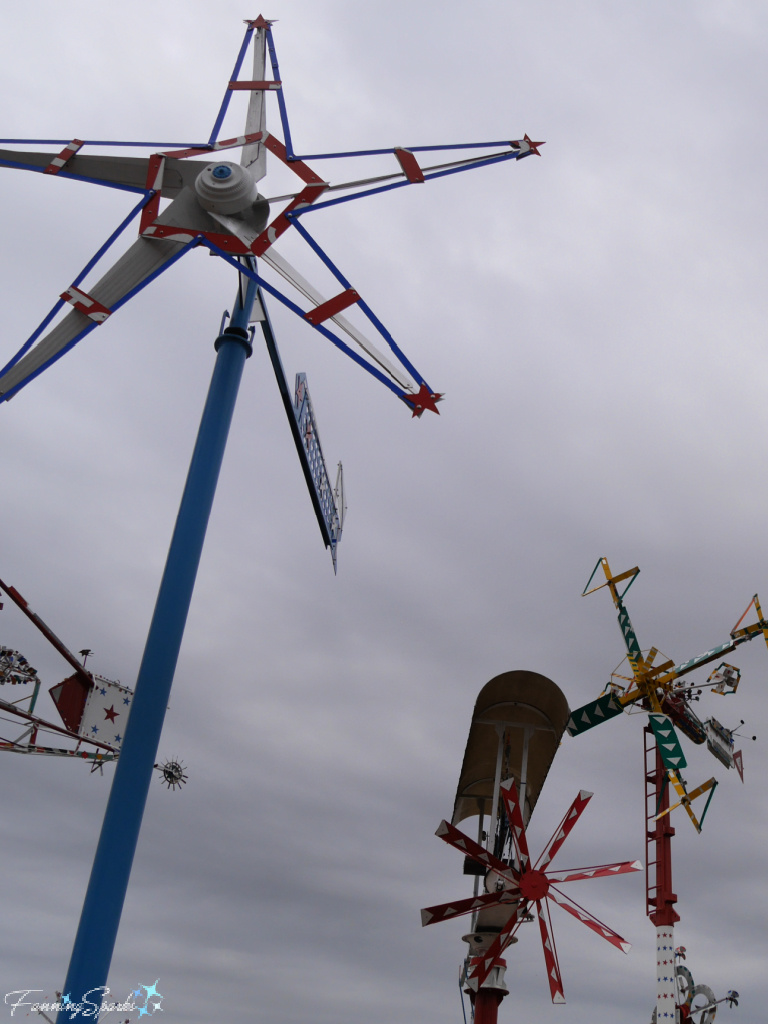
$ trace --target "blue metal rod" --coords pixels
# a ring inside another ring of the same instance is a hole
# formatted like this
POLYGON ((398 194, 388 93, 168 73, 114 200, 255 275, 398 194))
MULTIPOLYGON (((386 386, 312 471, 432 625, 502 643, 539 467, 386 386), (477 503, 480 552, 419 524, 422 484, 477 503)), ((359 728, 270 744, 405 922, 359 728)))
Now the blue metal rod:
MULTIPOLYGON (((508 139, 487 142, 469 143, 442 145, 397 147, 413 152, 424 152, 482 148, 486 148, 512 145, 508 139)), ((304 161, 312 160, 345 158, 363 156, 395 154, 395 147, 358 151, 353 151, 296 155, 296 159, 304 161)))
MULTIPOLYGON (((277 98, 280 117, 284 135, 284 142, 288 159, 291 160, 295 158, 294 155, 283 86, 277 92, 277 98)), ((271 28, 268 28, 266 35, 267 45, 269 53, 274 79, 280 81, 281 79, 277 56, 272 35, 271 28)))
MULTIPOLYGON (((83 140, 83 145, 100 146, 160 148, 189 148, 206 147, 207 143, 173 142, 127 141, 105 140, 83 140)), ((73 141, 69 139, 0 139, 0 144, 37 145, 68 145, 73 141)))
POLYGON ((0 376, 4 375, 8 370, 18 362, 21 358, 31 347, 45 328, 64 305, 64 300, 59 299, 54 306, 41 323, 18 351, 0 370, 0 376))
MULTIPOLYGON (((401 350, 390 333, 364 300, 359 297, 357 305, 388 344, 391 350, 419 385, 427 383, 401 350)), ((298 215, 288 214, 291 223, 342 285, 346 289, 352 288, 351 284, 300 222, 298 215)))
POLYGON ((77 287, 122 232, 127 228, 130 223, 155 195, 153 191, 147 190, 142 198, 133 209, 97 251, 91 259, 72 282, 72 286, 77 287))
MULTIPOLYGON (((299 306, 257 274, 253 268, 239 263, 230 255, 208 240, 200 243, 205 245, 224 260, 237 268, 242 275, 253 280, 265 291, 274 297, 305 322, 310 323, 305 318, 305 313, 299 306)), ((353 360, 386 386, 405 402, 405 392, 397 386, 377 368, 366 361, 348 346, 338 337, 325 327, 323 323, 310 325, 353 360)))
MULTIPOLYGON (((0 402, 7 401, 23 388, 67 353, 93 330, 100 325, 96 322, 92 322, 64 347, 55 353, 52 357, 22 380, 14 387, 3 393, 0 397, 0 402)), ((118 309, 153 280, 171 266, 192 247, 198 245, 199 237, 195 237, 166 262, 118 300, 111 305, 112 313, 118 309)), ((60 307, 58 304, 51 312, 43 323, 25 344, 23 352, 27 351, 34 340, 60 307)), ((23 353, 19 352, 9 364, 7 368, 15 364, 23 353)))
MULTIPOLYGON (((106 983, 169 697, 209 518, 245 360, 251 353, 248 325, 257 283, 241 279, 235 311, 229 325, 216 340, 217 356, 135 688, 132 707, 114 777, 63 992, 75 1004, 82 1003, 84 995, 106 983)), ((61 1009, 57 1018, 58 1024, 78 1018, 76 1010, 61 1009)))
MULTIPOLYGON (((212 146, 216 141, 229 105, 232 95, 231 90, 227 87, 222 103, 207 145, 212 146)), ((236 81, 254 30, 250 24, 245 33, 242 44, 231 75, 229 81, 236 81)))
MULTIPOLYGON (((293 211, 290 216, 296 218, 322 209, 368 196, 382 193, 393 189, 412 186, 412 182, 406 180, 361 191, 350 195, 328 200, 322 200, 293 211)), ((512 159, 519 160, 528 157, 528 153, 520 156, 514 153, 500 154, 486 158, 480 158, 476 161, 436 172, 424 172, 425 182, 441 177, 512 159)))

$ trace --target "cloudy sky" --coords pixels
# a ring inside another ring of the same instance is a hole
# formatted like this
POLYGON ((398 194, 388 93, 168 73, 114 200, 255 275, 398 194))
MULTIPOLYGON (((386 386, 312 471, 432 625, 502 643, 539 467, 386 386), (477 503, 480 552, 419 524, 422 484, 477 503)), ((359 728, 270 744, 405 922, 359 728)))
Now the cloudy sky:
MULTIPOLYGON (((461 923, 421 930, 419 907, 470 894, 459 856, 432 835, 450 814, 475 696, 492 675, 521 667, 551 676, 574 708, 597 696, 624 652, 608 593, 579 598, 597 558, 643 570, 627 601, 641 643, 680 661, 723 641, 756 590, 768 605, 766 442, 766 61, 768 13, 747 0, 541 0, 537 2, 274 0, 270 7, 297 152, 521 138, 547 139, 541 155, 399 191, 319 214, 311 228, 434 388, 446 394, 440 415, 414 420, 388 391, 290 315, 271 307, 287 373, 307 372, 328 464, 343 460, 350 504, 336 578, 323 548, 266 353, 259 346, 247 364, 161 744, 161 756, 183 759, 190 783, 179 793, 153 783, 109 980, 116 996, 159 978, 165 1020, 337 1024, 460 1023, 461 923)), ((211 368, 219 319, 235 293, 232 269, 195 251, 0 410, 4 490, 0 571, 73 649, 93 648, 95 671, 133 685, 211 368)), ((41 2, 0 12, 2 137, 197 140, 207 138, 242 37, 242 19, 261 13, 232 1, 110 4, 41 2)), ((744 673, 740 693, 697 706, 730 726, 746 718, 745 784, 687 741, 692 785, 714 774, 721 780, 701 836, 677 817, 673 869, 681 921, 676 933, 696 982, 744 996, 733 1020, 751 1024, 764 1018, 768 745, 768 653, 760 640, 732 656, 744 673)), ((74 762, 4 754, 0 990, 62 985, 110 782, 74 762)), ((649 1019, 654 1001, 654 929, 644 916, 643 875, 589 882, 571 893, 635 945, 627 958, 558 910, 553 915, 568 1008, 551 1007, 538 935, 531 928, 508 955, 510 994, 499 1018, 628 1024, 649 1019)), ((121 192, 2 169, 2 361, 9 359, 133 202, 121 192)), ((644 857, 641 718, 626 717, 562 745, 531 824, 532 845, 542 845, 579 788, 596 794, 562 856, 562 867, 644 857)), ((69 672, 8 601, 0 616, 0 641, 25 652, 50 687, 69 672)))

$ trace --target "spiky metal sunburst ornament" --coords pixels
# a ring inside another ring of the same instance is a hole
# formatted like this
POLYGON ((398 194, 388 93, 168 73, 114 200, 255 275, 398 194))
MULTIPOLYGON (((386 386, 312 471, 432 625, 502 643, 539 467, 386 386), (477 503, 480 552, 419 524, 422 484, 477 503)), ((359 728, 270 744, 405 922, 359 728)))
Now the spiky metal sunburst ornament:
POLYGON ((564 1003, 563 986, 549 915, 548 899, 554 902, 626 954, 632 945, 559 890, 554 884, 642 870, 638 861, 607 864, 562 871, 546 871, 593 795, 585 790, 579 793, 537 861, 532 868, 518 793, 514 780, 510 779, 501 784, 501 793, 510 827, 513 851, 509 864, 498 858, 446 821, 442 822, 435 834, 467 856, 487 867, 486 894, 422 910, 422 924, 426 925, 476 911, 481 908, 509 904, 510 918, 486 951, 472 960, 467 982, 476 992, 488 977, 504 950, 513 940, 514 934, 534 907, 539 923, 552 1003, 564 1003))
POLYGON ((185 771, 185 765, 179 760, 171 759, 159 764, 154 765, 160 774, 160 781, 170 789, 174 790, 184 785, 187 781, 188 777, 185 771))

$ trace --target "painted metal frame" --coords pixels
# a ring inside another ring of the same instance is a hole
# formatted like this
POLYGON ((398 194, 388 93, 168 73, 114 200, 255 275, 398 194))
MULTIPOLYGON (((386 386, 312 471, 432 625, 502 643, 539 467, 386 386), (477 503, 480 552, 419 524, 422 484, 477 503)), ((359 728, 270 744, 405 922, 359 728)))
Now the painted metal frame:
POLYGON ((7 400, 59 358, 190 249, 201 245, 234 265, 340 349, 408 405, 415 417, 427 409, 437 412, 436 404, 440 397, 406 357, 385 326, 300 221, 307 214, 353 200, 488 165, 538 155, 540 145, 525 135, 524 139, 321 153, 304 156, 294 152, 284 93, 270 22, 261 17, 248 21, 245 34, 209 139, 202 143, 167 143, 100 140, 0 139, 0 145, 64 145, 60 153, 43 163, 12 159, 10 150, 0 157, 0 165, 83 180, 142 195, 138 203, 82 270, 32 335, 0 371, 0 390, 3 377, 32 347, 68 299, 108 249, 139 214, 141 236, 184 241, 185 247, 109 308, 93 306, 93 322, 33 373, 0 395, 0 400, 7 400), (304 183, 299 192, 280 198, 289 202, 250 246, 228 232, 202 231, 157 223, 164 166, 168 159, 181 160, 260 142, 304 183), (265 256, 280 236, 292 226, 340 283, 343 291, 318 307, 304 309, 246 266, 235 257, 265 256), (127 147, 159 149, 148 161, 144 188, 72 172, 67 165, 87 147, 127 147), (406 387, 356 352, 326 325, 329 319, 336 319, 341 309, 355 304, 387 345, 394 358, 413 379, 415 387, 406 387), (272 91, 277 98, 284 143, 266 130, 220 141, 218 137, 234 90, 272 91), (389 154, 396 158, 397 170, 382 176, 332 184, 312 170, 305 161, 372 157, 389 154), (265 32, 274 80, 270 81, 239 81, 239 74, 254 32, 259 28, 265 32), (462 151, 498 150, 421 168, 415 154, 462 151))
MULTIPOLYGON (((686 766, 686 760, 678 739, 670 712, 680 728, 693 735, 678 711, 687 712, 695 725, 698 721, 690 711, 687 698, 688 688, 676 681, 696 669, 717 660, 726 652, 761 635, 768 645, 768 620, 763 618, 758 596, 754 596, 731 632, 730 639, 689 660, 676 665, 670 660, 653 665, 659 651, 655 648, 643 654, 623 599, 640 572, 638 566, 613 576, 606 558, 600 558, 581 595, 585 596, 607 586, 619 615, 618 619, 632 672, 630 684, 626 689, 613 685, 597 699, 572 712, 567 728, 568 734, 575 736, 620 714, 625 709, 639 704, 649 712, 649 718, 669 781, 679 796, 676 803, 659 812, 660 817, 683 805, 695 829, 700 832, 715 789, 718 784, 714 777, 689 791, 680 773, 686 766), (705 793, 709 795, 700 817, 693 811, 692 802, 705 793), (757 621, 747 626, 741 626, 751 607, 755 609, 757 621), (596 573, 601 567, 606 581, 596 586, 591 586, 596 573), (621 591, 618 585, 628 580, 626 585, 621 591)), ((712 689, 720 684, 707 682, 712 689)))

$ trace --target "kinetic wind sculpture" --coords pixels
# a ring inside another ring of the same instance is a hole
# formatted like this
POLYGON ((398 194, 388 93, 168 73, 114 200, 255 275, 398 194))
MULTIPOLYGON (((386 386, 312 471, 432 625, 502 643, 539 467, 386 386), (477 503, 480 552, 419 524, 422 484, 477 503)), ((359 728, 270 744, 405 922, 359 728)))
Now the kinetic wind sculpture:
POLYGON ((252 353, 253 322, 261 325, 326 544, 334 554, 341 531, 344 505, 340 479, 332 493, 304 380, 298 379, 296 402, 291 400, 264 300, 265 293, 279 301, 394 393, 417 418, 427 409, 436 412, 441 395, 429 386, 358 292, 322 249, 304 225, 307 216, 351 200, 484 166, 538 154, 538 144, 525 135, 522 140, 296 155, 292 143, 283 88, 269 21, 261 16, 246 23, 245 35, 209 139, 198 143, 132 143, 86 140, 0 140, 5 145, 57 145, 56 152, 0 149, 0 165, 99 184, 139 195, 138 203, 59 298, 53 309, 0 373, 0 399, 10 399, 188 251, 203 247, 233 266, 240 278, 232 319, 217 337, 215 366, 135 690, 133 712, 123 741, 64 992, 78 994, 105 983, 208 519, 245 359, 252 353), (326 298, 279 254, 274 243, 292 228, 335 279, 340 290, 326 298), (309 167, 309 161, 387 156, 393 157, 391 171, 332 184, 309 167), (98 261, 134 219, 138 218, 139 237, 96 284, 85 282, 98 261), (264 197, 257 186, 267 172, 267 153, 298 178, 297 190, 286 195, 264 197), (243 135, 218 140, 233 92, 250 94, 243 135), (143 147, 156 151, 149 157, 83 155, 84 147, 143 147), (343 313, 354 306, 390 350, 386 355, 343 313), (283 140, 266 129, 264 96, 276 94, 283 140), (262 275, 264 265, 293 287, 296 299, 288 297, 262 275), (253 44, 253 75, 248 80, 239 77, 249 45, 253 44), (212 155, 237 147, 242 151, 239 164, 212 155), (73 308, 54 324, 65 305, 73 308), (442 161, 424 167, 425 158, 442 161))
POLYGON ((725 729, 714 717, 702 722, 690 706, 706 687, 721 695, 737 692, 740 675, 739 670, 723 661, 703 685, 677 682, 692 672, 715 661, 741 644, 762 635, 768 646, 768 620, 763 619, 758 596, 754 597, 731 632, 729 640, 685 662, 675 665, 671 659, 654 664, 660 652, 655 648, 642 652, 623 600, 640 571, 637 567, 613 577, 606 559, 600 558, 583 592, 583 597, 607 586, 614 601, 632 675, 628 678, 614 671, 611 682, 599 698, 572 712, 566 729, 571 736, 578 735, 622 713, 624 709, 645 711, 668 779, 680 799, 666 813, 680 806, 684 807, 695 828, 700 831, 717 783, 713 777, 689 792, 680 772, 688 766, 676 732, 675 725, 695 744, 704 744, 727 768, 736 767, 743 780, 743 764, 741 752, 733 752, 733 738, 737 731, 725 729), (709 795, 700 819, 692 808, 693 801, 708 791, 709 795), (748 626, 740 626, 753 607, 758 621, 748 626), (604 572, 605 582, 589 589, 599 568, 604 572), (617 585, 628 580, 626 587, 620 592, 617 585), (630 685, 625 686, 616 681, 620 678, 630 685))
POLYGON ((509 918, 484 953, 472 959, 468 979, 469 984, 476 992, 498 965, 499 958, 534 908, 539 925, 552 1003, 564 1003, 563 986, 547 901, 555 903, 626 954, 632 946, 560 890, 557 886, 567 882, 610 876, 641 870, 643 866, 638 861, 614 863, 561 871, 547 869, 591 799, 592 793, 580 791, 536 862, 531 861, 518 793, 514 780, 510 779, 501 784, 501 794, 506 811, 513 854, 506 863, 444 820, 435 834, 484 868, 486 894, 422 909, 422 924, 428 925, 490 907, 505 906, 511 909, 509 918))
MULTIPOLYGON (((8 596, 75 671, 48 691, 61 719, 61 726, 40 716, 38 705, 42 681, 25 656, 7 646, 0 646, 0 686, 31 686, 31 690, 12 700, 0 699, 0 721, 16 726, 23 723, 22 733, 13 737, 0 736, 0 751, 32 755, 76 758, 90 765, 92 773, 118 758, 133 702, 134 691, 118 682, 88 670, 85 666, 91 650, 82 650, 80 662, 16 589, 0 580, 0 590, 8 596), (59 741, 68 740, 75 746, 53 746, 41 740, 49 734, 59 741)), ((187 780, 184 763, 175 758, 154 766, 161 781, 170 789, 181 788, 187 780)))
MULTIPOLYGON (((677 1005, 678 1017, 680 1024, 691 1021, 695 1024, 713 1024, 717 1006, 725 1002, 730 1007, 738 1006, 739 992, 731 989, 724 998, 717 999, 711 988, 704 984, 696 984, 689 968, 679 961, 686 960, 686 950, 683 945, 674 949, 674 955, 670 957, 668 963, 670 972, 674 966, 678 994, 677 1005)), ((654 1008, 651 1024, 657 1024, 658 1018, 657 1008, 654 1008)), ((667 1018, 674 1016, 674 1013, 667 1012, 667 1018)))
POLYGON ((91 765, 92 770, 117 758, 133 700, 133 691, 117 682, 86 670, 85 659, 81 663, 38 615, 31 610, 27 602, 17 590, 0 580, 0 590, 12 600, 74 670, 73 674, 49 689, 50 694, 62 721, 61 726, 40 717, 37 705, 42 683, 36 671, 22 654, 7 647, 0 647, 0 684, 15 686, 29 684, 32 690, 14 700, 0 699, 0 718, 13 724, 23 722, 23 733, 13 738, 0 737, 0 750, 19 753, 63 757, 76 757, 91 765), (67 747, 53 746, 41 741, 40 734, 73 740, 75 745, 67 747))
POLYGON ((470 932, 463 937, 469 948, 462 975, 474 1006, 474 1024, 496 1024, 498 1007, 508 990, 504 981, 506 962, 501 957, 508 945, 517 942, 516 931, 535 914, 538 920, 552 1002, 564 1003, 562 979, 549 914, 549 902, 554 902, 625 953, 630 944, 559 890, 562 883, 641 870, 637 861, 558 871, 551 869, 552 861, 588 804, 592 793, 580 792, 535 864, 528 853, 527 827, 568 720, 568 702, 554 682, 539 673, 519 671, 498 675, 483 687, 476 701, 451 822, 443 821, 435 834, 465 855, 464 873, 475 876, 474 896, 421 910, 423 926, 471 914, 470 932), (479 815, 477 841, 455 827, 460 821, 479 815), (486 892, 479 893, 481 879, 486 892))
MULTIPOLYGON (((657 930, 657 994, 655 1014, 658 1020, 674 1020, 676 1007, 684 1018, 691 1008, 674 967, 674 924, 681 919, 674 907, 678 899, 672 888, 672 837, 676 834, 669 817, 671 811, 683 805, 696 830, 700 832, 717 783, 714 777, 689 791, 681 773, 688 765, 674 726, 696 744, 706 744, 711 753, 728 768, 735 767, 743 780, 742 752, 733 752, 736 730, 728 730, 712 717, 703 722, 690 706, 706 687, 721 695, 737 692, 740 676, 739 670, 723 661, 703 684, 679 683, 680 679, 721 657, 743 643, 762 635, 768 645, 768 622, 762 616, 759 600, 756 594, 730 634, 729 640, 679 665, 667 659, 654 666, 659 650, 641 651, 623 599, 640 571, 637 567, 614 576, 605 558, 599 560, 584 590, 583 596, 607 585, 616 607, 632 675, 628 677, 615 672, 604 694, 571 714, 566 731, 575 736, 623 712, 624 708, 647 712, 648 722, 644 729, 646 842, 646 913, 657 930), (692 802, 707 792, 709 796, 699 818, 694 811, 692 802), (589 589, 599 567, 603 570, 606 582, 589 589), (747 626, 740 625, 754 606, 757 622, 747 626), (675 791, 678 801, 670 805, 670 787, 675 791), (621 592, 618 585, 629 580, 621 592)), ((696 1011, 706 1020, 702 1005, 696 1011)))

